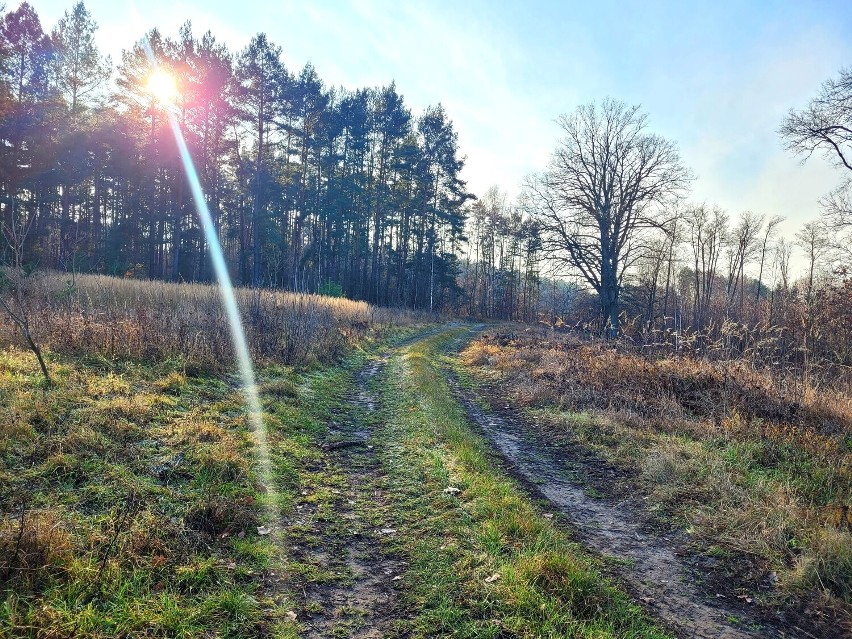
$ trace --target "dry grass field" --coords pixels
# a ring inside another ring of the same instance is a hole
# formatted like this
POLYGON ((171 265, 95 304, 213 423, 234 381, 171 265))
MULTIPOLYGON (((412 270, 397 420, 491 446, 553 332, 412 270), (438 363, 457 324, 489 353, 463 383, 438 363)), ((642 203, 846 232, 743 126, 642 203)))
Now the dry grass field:
MULTIPOLYGON (((57 353, 110 359, 163 360, 179 357, 188 365, 214 371, 228 367, 234 358, 228 324, 217 285, 172 283, 158 281, 115 278, 101 275, 79 275, 72 280, 67 274, 51 272, 31 275, 24 280, 26 311, 37 340, 48 349, 57 353)), ((295 364, 332 360, 372 331, 422 321, 423 316, 412 312, 380 309, 366 303, 346 299, 259 289, 237 289, 237 297, 250 350, 255 361, 295 364)), ((0 319, 0 344, 17 344, 21 341, 16 327, 3 315, 0 319)))

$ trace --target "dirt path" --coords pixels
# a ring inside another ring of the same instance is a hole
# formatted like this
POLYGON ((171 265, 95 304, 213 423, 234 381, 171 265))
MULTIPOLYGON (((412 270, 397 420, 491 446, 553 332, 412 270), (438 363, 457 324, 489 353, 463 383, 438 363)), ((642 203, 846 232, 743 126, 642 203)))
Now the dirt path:
POLYGON ((554 454, 554 450, 533 437, 527 429, 509 417, 484 410, 469 391, 462 390, 450 374, 450 384, 471 420, 505 460, 511 473, 521 480, 530 492, 544 498, 576 528, 579 539, 597 552, 618 559, 617 573, 637 599, 644 603, 649 611, 675 630, 679 636, 700 639, 743 639, 757 637, 789 638, 811 636, 804 633, 764 627, 748 609, 721 598, 709 599, 696 587, 702 576, 682 558, 682 550, 670 540, 647 532, 642 524, 643 518, 626 504, 590 497, 575 478, 581 469, 554 454))
MULTIPOLYGON (((324 464, 333 496, 330 513, 317 506, 306 492, 291 526, 300 527, 307 542, 300 558, 325 578, 305 578, 297 613, 305 638, 344 637, 375 639, 392 635, 395 622, 406 615, 397 592, 407 566, 403 560, 388 555, 382 544, 383 537, 396 534, 391 524, 377 517, 387 499, 381 487, 380 441, 373 438, 374 416, 380 400, 369 386, 395 351, 408 344, 435 334, 439 328, 407 338, 359 371, 339 419, 330 424, 325 444, 324 464)), ((698 585, 702 576, 676 541, 647 531, 642 515, 627 504, 588 496, 578 479, 584 463, 563 459, 513 417, 484 410, 471 392, 461 388, 451 373, 447 374, 450 387, 474 426, 487 438, 508 468, 533 497, 545 499, 559 519, 571 526, 577 539, 599 554, 615 558, 617 576, 649 612, 674 630, 679 637, 701 639, 744 639, 757 637, 806 638, 813 636, 795 629, 770 628, 762 624, 745 603, 704 595, 698 585)), ((481 327, 474 327, 450 342, 446 352, 455 352, 481 327)))
POLYGON ((400 616, 396 603, 395 586, 405 568, 405 563, 384 553, 381 541, 383 535, 393 534, 392 529, 371 523, 367 511, 386 499, 375 481, 380 463, 372 441, 372 419, 376 400, 369 388, 370 380, 382 369, 384 359, 371 362, 357 374, 354 392, 346 398, 346 411, 330 426, 324 448, 327 452, 325 463, 329 477, 334 477, 332 512, 311 506, 310 494, 297 508, 300 515, 290 524, 301 527, 302 536, 313 540, 301 559, 319 575, 331 575, 331 578, 308 578, 297 619, 304 629, 301 636, 309 638, 348 637, 355 639, 379 639, 388 635, 389 626, 400 616))

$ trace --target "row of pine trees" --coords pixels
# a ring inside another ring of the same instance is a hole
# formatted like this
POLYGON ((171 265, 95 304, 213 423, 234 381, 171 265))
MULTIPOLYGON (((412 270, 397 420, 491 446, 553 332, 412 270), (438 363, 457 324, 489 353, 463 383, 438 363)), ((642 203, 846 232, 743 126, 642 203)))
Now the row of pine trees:
POLYGON ((174 40, 153 30, 124 50, 117 64, 100 53, 96 40, 97 23, 80 1, 47 33, 33 7, 26 3, 3 14, 0 23, 0 202, 3 218, 5 260, 53 268, 182 281, 211 280, 208 252, 166 110, 170 108, 187 142, 234 280, 243 284, 339 294, 380 304, 435 309, 459 307, 460 250, 470 194, 460 176, 463 165, 453 124, 439 103, 414 116, 394 85, 352 91, 325 86, 310 63, 299 71, 286 68, 280 47, 258 33, 241 52, 231 52, 209 32, 198 37, 187 22, 174 40), (155 67, 175 78, 175 102, 166 105, 147 85, 155 67))

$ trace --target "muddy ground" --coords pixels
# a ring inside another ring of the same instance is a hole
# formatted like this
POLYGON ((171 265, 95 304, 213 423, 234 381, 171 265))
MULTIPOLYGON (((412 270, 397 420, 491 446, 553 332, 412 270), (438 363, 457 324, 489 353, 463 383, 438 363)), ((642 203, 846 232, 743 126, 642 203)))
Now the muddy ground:
POLYGON ((347 409, 331 424, 323 447, 326 452, 323 468, 318 470, 337 478, 332 512, 322 512, 313 506, 308 493, 302 503, 297 505, 297 515, 286 525, 299 528, 300 537, 307 539, 306 547, 290 549, 294 557, 316 568, 316 573, 325 577, 306 581, 298 601, 297 620, 303 629, 301 636, 312 639, 341 636, 356 639, 378 639, 389 635, 393 626, 405 613, 399 606, 397 592, 406 563, 387 553, 381 541, 382 536, 394 534, 393 528, 380 522, 371 521, 363 505, 369 501, 372 509, 386 500, 375 479, 379 471, 379 460, 372 442, 373 422, 371 418, 377 399, 369 389, 370 380, 380 372, 384 360, 371 362, 357 374, 355 391, 346 399, 347 409))

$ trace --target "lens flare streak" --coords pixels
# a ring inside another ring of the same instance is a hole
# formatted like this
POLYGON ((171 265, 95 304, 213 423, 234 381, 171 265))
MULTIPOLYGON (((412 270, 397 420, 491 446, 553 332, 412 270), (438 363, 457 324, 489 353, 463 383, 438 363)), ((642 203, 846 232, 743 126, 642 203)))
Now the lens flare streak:
MULTIPOLYGON (((248 418, 256 440, 256 454, 261 482, 266 490, 267 515, 270 523, 275 524, 279 518, 278 501, 273 481, 268 441, 256 379, 234 289, 222 250, 197 171, 173 109, 166 105, 165 109, 186 174, 196 209, 199 215, 222 297, 223 307, 227 315, 248 411, 248 418)), ((154 74, 159 73, 155 55, 146 41, 146 51, 154 74)))

